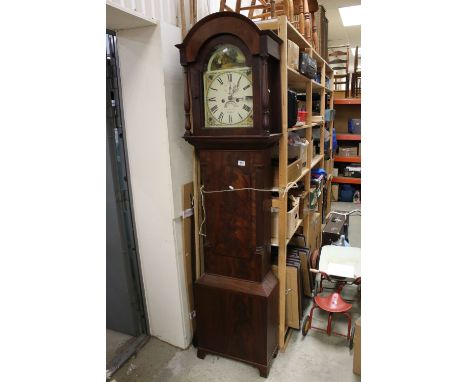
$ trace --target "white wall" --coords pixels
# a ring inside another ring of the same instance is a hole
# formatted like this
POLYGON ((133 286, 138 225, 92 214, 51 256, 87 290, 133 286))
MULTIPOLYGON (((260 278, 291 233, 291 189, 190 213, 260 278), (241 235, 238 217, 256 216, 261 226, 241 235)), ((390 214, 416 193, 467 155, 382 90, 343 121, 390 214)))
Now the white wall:
MULTIPOLYGON (((172 126, 167 124, 179 124, 180 120, 177 104, 183 105, 183 99, 178 99, 180 91, 175 88, 181 86, 175 69, 180 64, 166 57, 161 38, 161 30, 166 28, 157 26, 118 31, 117 37, 122 83, 122 95, 128 154, 130 178, 132 189, 137 237, 151 334, 178 347, 184 348, 188 346, 190 339, 185 287, 181 257, 181 236, 177 221, 180 203, 180 191, 178 185, 191 179, 190 171, 181 170, 186 159, 182 154, 180 161, 176 157, 184 150, 179 148, 181 138, 175 139, 175 130, 179 130, 178 137, 183 134, 183 123, 177 126, 172 126), (179 176, 171 167, 171 156, 175 167, 181 171, 179 176), (170 65, 175 70, 165 76, 164 71, 170 65), (166 89, 165 79, 174 89, 166 89), (171 99, 166 103, 166 96, 171 99)), ((172 33, 169 29, 164 38, 172 37, 172 33)), ((191 160, 185 165, 191 168, 191 160)), ((180 69, 179 77, 183 76, 180 69)))
POLYGON ((174 211, 173 220, 174 237, 176 248, 178 272, 181 295, 183 320, 187 344, 191 342, 192 333, 188 317, 188 299, 184 274, 184 263, 182 221, 181 214, 183 210, 182 201, 182 191, 183 185, 192 181, 192 147, 182 137, 185 131, 184 96, 184 85, 183 70, 179 60, 179 51, 174 45, 181 42, 181 28, 161 21, 161 31, 163 55, 162 60, 164 75, 166 104, 167 128, 169 147, 174 211))
MULTIPOLYGON (((154 14, 160 16, 157 27, 145 27, 116 31, 121 73, 123 108, 127 142, 130 179, 132 188, 136 230, 151 334, 178 347, 185 348, 190 344, 192 338, 184 273, 182 222, 182 185, 192 181, 192 147, 181 138, 184 132, 184 113, 183 104, 184 88, 183 71, 179 61, 179 51, 174 45, 181 42, 181 31, 178 25, 178 1, 151 0, 156 8, 154 14)), ((219 5, 207 0, 198 2, 198 19, 218 9, 219 5)), ((189 0, 184 0, 188 20, 189 0)))
POLYGON ((160 19, 160 13, 159 11, 160 7, 160 1, 164 2, 168 0, 107 0, 106 3, 113 5, 122 9, 126 9, 131 12, 135 12, 145 17, 152 19, 160 19))

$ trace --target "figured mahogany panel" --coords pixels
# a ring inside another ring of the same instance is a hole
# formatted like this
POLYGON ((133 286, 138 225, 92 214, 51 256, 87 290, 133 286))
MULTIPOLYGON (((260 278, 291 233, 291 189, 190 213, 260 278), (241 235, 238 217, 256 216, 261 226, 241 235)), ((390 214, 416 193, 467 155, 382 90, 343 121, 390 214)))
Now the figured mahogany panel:
MULTIPOLYGON (((270 258, 271 196, 270 192, 247 190, 204 193, 204 209, 206 215, 204 245, 204 262, 205 272, 255 281, 261 281, 269 269, 270 258)), ((268 189, 272 187, 272 181, 270 161, 270 148, 261 150, 200 150, 199 154, 201 170, 201 182, 206 192, 245 188, 268 189)))

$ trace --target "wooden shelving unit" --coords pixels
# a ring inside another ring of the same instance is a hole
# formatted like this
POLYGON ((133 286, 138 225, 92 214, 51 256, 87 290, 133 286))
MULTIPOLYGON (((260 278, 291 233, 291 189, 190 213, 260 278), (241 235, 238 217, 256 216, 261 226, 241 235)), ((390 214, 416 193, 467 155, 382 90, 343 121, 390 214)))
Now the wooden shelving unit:
MULTIPOLYGON (((330 83, 333 84, 333 71, 323 58, 315 51, 309 43, 284 16, 280 16, 276 19, 267 20, 257 22, 258 27, 263 30, 274 30, 283 41, 281 48, 281 67, 282 117, 282 135, 279 142, 279 190, 286 189, 288 182, 288 132, 300 130, 305 131, 305 138, 310 142, 307 152, 307 162, 301 174, 295 181, 304 180, 305 190, 301 197, 308 198, 310 193, 311 169, 319 166, 324 168, 324 125, 326 92, 331 93, 330 108, 333 108, 333 91, 327 89, 325 79, 326 75, 330 77, 330 83), (317 60, 318 66, 321 70, 321 83, 316 82, 304 76, 287 65, 287 43, 288 39, 296 43, 302 51, 306 52, 317 60), (287 92, 288 88, 305 91, 306 95, 306 104, 307 118, 305 125, 288 129, 287 122, 287 92), (320 126, 321 131, 320 138, 320 151, 318 155, 313 156, 313 137, 312 130, 313 126, 320 126), (321 96, 321 102, 320 115, 312 115, 312 92, 318 92, 321 96)), ((287 245, 290 239, 286 237, 287 233, 287 207, 288 191, 279 193, 278 204, 279 225, 278 238, 271 244, 278 247, 278 274, 280 294, 279 301, 279 348, 284 350, 288 331, 285 326, 286 312, 286 265, 287 245)), ((303 219, 296 225, 296 231, 301 225, 307 242, 310 247, 310 217, 314 215, 313 211, 304 210, 303 219)), ((323 193, 320 194, 318 211, 322 211, 323 193)))
POLYGON ((361 158, 360 156, 356 156, 344 157, 335 156, 334 158, 334 162, 351 163, 359 163, 361 162, 361 158))
MULTIPOLYGON (((335 100, 334 103, 336 111, 336 118, 335 125, 337 134, 336 137, 338 141, 338 145, 342 145, 347 143, 351 146, 356 146, 361 140, 361 134, 352 134, 348 133, 348 118, 361 118, 361 98, 340 98, 335 100)), ((346 177, 342 176, 338 176, 333 178, 332 182, 335 184, 348 184, 361 185, 361 179, 359 178, 346 177)), ((339 156, 339 153, 334 159, 334 163, 361 163, 361 153, 358 153, 358 156, 339 156)))
POLYGON ((335 101, 335 105, 361 105, 361 99, 359 98, 345 98, 343 99, 336 99, 335 101))
POLYGON ((359 134, 341 134, 337 133, 337 140, 354 141, 361 141, 361 135, 359 134))
POLYGON ((301 130, 312 127, 317 126, 319 126, 319 123, 312 123, 310 124, 305 124, 300 126, 296 126, 288 129, 289 132, 301 130))
POLYGON ((345 177, 338 177, 334 176, 332 180, 333 183, 348 184, 361 184, 361 178, 345 177))

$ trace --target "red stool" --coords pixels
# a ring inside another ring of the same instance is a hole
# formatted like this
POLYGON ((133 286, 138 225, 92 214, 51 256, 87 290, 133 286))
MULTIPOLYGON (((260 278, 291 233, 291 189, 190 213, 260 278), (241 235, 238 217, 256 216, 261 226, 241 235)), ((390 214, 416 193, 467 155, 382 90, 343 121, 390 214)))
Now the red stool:
MULTIPOLYGON (((360 285, 360 277, 353 281, 352 282, 340 280, 333 280, 324 272, 320 272, 322 275, 321 279, 326 279, 331 282, 336 283, 337 287, 336 291, 326 296, 315 296, 313 304, 309 316, 304 319, 302 327, 302 333, 304 337, 311 328, 326 332, 329 335, 333 334, 345 337, 350 341, 351 335, 351 317, 349 313, 353 305, 344 300, 341 295, 341 291, 344 286, 353 284, 360 285), (333 313, 342 313, 348 318, 348 326, 347 335, 331 331, 333 313), (328 322, 326 330, 312 325, 313 312, 316 307, 328 312, 328 322)), ((317 271, 312 269, 316 273, 320 273, 317 271)))

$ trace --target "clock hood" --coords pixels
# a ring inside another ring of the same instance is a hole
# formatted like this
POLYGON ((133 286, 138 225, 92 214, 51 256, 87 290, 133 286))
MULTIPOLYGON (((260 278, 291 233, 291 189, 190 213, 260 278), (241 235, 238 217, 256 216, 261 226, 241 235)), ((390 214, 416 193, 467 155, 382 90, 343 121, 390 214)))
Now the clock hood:
POLYGON ((274 33, 268 30, 262 31, 257 26, 252 20, 240 14, 233 12, 218 12, 207 16, 195 24, 189 32, 181 44, 175 46, 180 49, 180 63, 184 66, 192 62, 196 61, 198 53, 202 46, 212 38, 221 34, 226 35, 230 34, 239 38, 245 43, 252 55, 270 55, 278 59, 280 55, 279 49, 275 49, 273 45, 267 43, 267 37, 271 38, 281 44, 282 40, 274 33))

